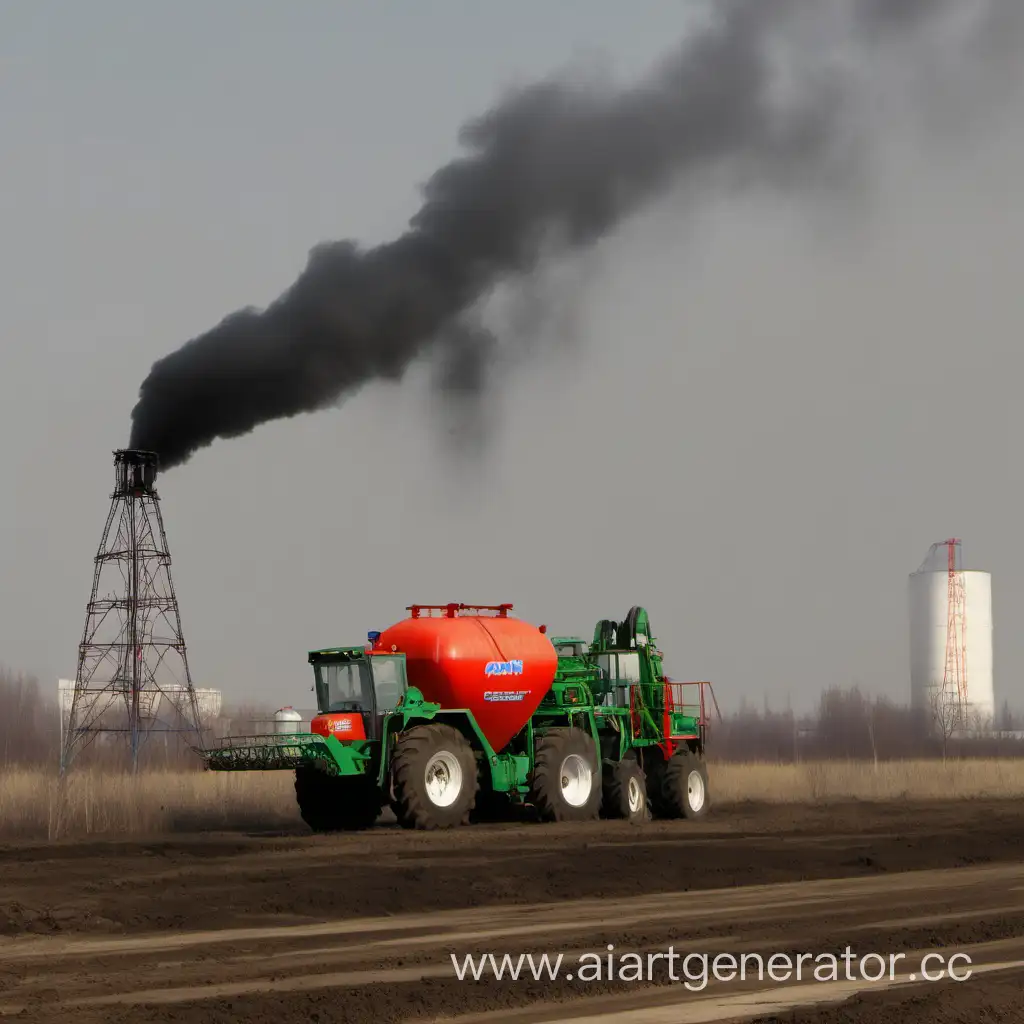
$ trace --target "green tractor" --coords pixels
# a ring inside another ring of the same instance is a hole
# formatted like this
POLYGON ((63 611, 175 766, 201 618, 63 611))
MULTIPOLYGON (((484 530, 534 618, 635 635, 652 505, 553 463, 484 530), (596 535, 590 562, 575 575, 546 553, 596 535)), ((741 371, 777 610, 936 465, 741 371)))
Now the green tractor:
POLYGON ((409 606, 410 616, 383 632, 372 631, 364 645, 310 651, 318 713, 305 733, 284 722, 273 735, 232 737, 200 753, 210 770, 293 770, 300 814, 314 832, 370 828, 389 804, 403 827, 425 829, 453 827, 527 805, 544 821, 583 821, 602 817, 641 822, 653 817, 697 819, 710 810, 705 752, 708 722, 705 699, 711 684, 669 681, 645 609, 634 606, 623 621, 600 620, 589 643, 578 637, 547 637, 545 630, 509 616, 511 605, 477 606, 452 604, 409 606))

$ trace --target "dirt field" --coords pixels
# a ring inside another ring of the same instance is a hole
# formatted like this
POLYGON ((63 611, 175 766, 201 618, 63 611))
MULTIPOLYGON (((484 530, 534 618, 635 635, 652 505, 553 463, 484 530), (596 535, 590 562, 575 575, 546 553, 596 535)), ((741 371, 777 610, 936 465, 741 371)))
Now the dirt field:
POLYGON ((584 826, 480 825, 446 834, 411 834, 387 826, 356 836, 311 837, 298 828, 271 834, 214 834, 147 840, 0 845, 0 1013, 29 1024, 74 1016, 75 1021, 262 1022, 452 1020, 460 1023, 521 1024, 574 1020, 578 1024, 680 1024, 687 1021, 830 1022, 967 1022, 1020 1020, 1024 1001, 1024 807, 1015 801, 748 808, 719 809, 703 823, 652 823, 642 829, 612 822, 584 826), (761 976, 748 956, 746 980, 714 979, 702 988, 692 953, 759 954, 806 954, 801 979, 761 976), (451 960, 490 953, 563 955, 559 977, 534 979, 527 964, 517 979, 458 980, 451 960), (920 958, 929 950, 970 955, 974 976, 963 982, 921 983, 920 958), (618 969, 633 964, 625 953, 677 953, 676 963, 656 959, 650 980, 607 980, 608 944, 618 969), (860 981, 856 956, 872 952, 899 958, 892 983, 860 981), (815 981, 815 956, 838 956, 838 981, 815 981), (585 952, 600 954, 601 976, 565 978, 597 960, 585 952))

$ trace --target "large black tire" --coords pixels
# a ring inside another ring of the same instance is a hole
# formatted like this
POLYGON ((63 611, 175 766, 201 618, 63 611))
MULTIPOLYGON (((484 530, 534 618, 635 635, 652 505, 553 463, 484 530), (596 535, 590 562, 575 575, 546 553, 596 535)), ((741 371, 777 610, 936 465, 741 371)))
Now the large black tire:
POLYGON ((467 739, 453 727, 438 722, 415 727, 397 738, 392 755, 391 766, 393 792, 392 807, 402 827, 426 830, 448 828, 468 824, 474 808, 479 782, 475 755, 467 739))
POLYGON ((371 828, 376 821, 383 806, 382 795, 374 780, 367 776, 331 776, 313 767, 302 767, 295 771, 295 793, 301 816, 306 824, 315 832, 353 831, 371 828))
POLYGON ((711 807, 708 792, 708 774, 705 762, 689 749, 678 749, 665 764, 660 774, 660 817, 696 819, 704 817, 711 807))
POLYGON ((593 740, 586 732, 575 728, 550 730, 536 741, 530 798, 541 820, 549 822, 594 820, 599 816, 602 794, 600 765, 593 740))
POLYGON ((628 757, 618 762, 607 760, 604 767, 604 789, 602 811, 604 817, 614 819, 624 819, 635 824, 647 822, 651 817, 645 773, 635 759, 628 757))

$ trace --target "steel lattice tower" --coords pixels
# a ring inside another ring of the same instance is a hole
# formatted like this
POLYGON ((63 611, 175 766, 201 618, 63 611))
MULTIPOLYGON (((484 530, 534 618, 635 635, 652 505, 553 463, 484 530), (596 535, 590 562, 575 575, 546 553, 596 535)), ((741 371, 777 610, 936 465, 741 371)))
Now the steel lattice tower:
POLYGON ((946 659, 943 683, 943 690, 945 697, 955 703, 957 711, 957 725, 963 726, 968 703, 966 645, 966 602, 964 581, 961 570, 963 565, 957 565, 957 554, 960 544, 960 539, 951 538, 944 543, 947 547, 948 593, 946 659))
POLYGON ((140 750, 146 738, 155 732, 184 734, 195 748, 202 740, 199 706, 189 670, 179 611, 171 575, 171 561, 155 483, 159 459, 155 453, 128 449, 114 451, 115 487, 98 552, 68 717, 61 744, 61 773, 65 772, 76 754, 87 746, 98 733, 116 733, 127 739, 133 768, 137 770, 140 750))

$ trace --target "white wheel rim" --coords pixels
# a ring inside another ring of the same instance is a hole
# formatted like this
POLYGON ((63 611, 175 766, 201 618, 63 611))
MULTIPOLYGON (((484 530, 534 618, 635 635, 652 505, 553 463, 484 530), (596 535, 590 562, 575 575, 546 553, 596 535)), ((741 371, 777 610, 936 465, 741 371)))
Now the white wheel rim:
POLYGON ((565 758, 562 764, 560 774, 561 792, 564 800, 573 807, 581 807, 585 805, 591 794, 593 781, 591 769, 584 758, 577 754, 571 754, 565 758))
POLYGON ((687 794, 690 807, 695 811, 700 811, 704 805, 705 797, 705 788, 703 778, 699 771, 694 770, 689 773, 687 784, 687 794))
POLYGON ((641 808, 643 797, 639 783, 635 777, 631 777, 629 781, 627 789, 628 804, 630 813, 636 814, 641 808))
POLYGON ((449 807, 457 800, 462 788, 462 767, 457 757, 448 751, 442 751, 435 754, 428 763, 425 770, 425 785, 428 798, 436 807, 449 807))

